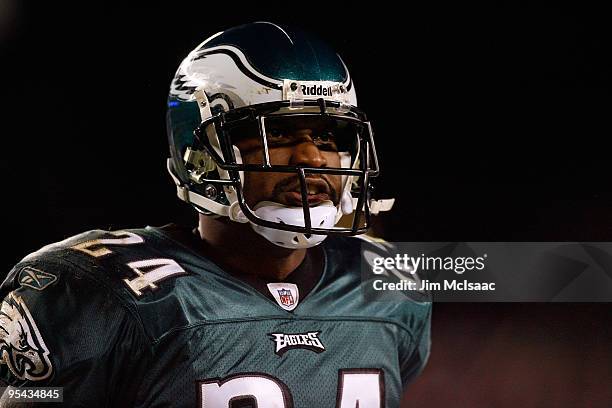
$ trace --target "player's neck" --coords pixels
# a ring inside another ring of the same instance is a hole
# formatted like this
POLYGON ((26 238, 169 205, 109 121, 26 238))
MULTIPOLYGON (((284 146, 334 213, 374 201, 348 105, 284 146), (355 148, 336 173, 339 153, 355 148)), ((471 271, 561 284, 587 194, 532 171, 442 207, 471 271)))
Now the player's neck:
POLYGON ((283 280, 300 265, 306 254, 306 249, 293 250, 280 247, 271 243, 251 229, 248 224, 241 224, 223 219, 215 219, 200 214, 199 227, 200 236, 203 241, 203 250, 218 263, 230 272, 235 272, 256 275, 266 279, 275 280, 283 280))

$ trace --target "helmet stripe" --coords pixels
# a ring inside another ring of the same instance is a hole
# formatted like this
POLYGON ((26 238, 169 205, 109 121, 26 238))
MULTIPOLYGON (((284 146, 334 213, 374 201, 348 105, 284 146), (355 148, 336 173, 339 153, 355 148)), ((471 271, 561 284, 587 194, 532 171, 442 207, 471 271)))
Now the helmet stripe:
POLYGON ((281 90, 283 87, 282 82, 274 83, 260 75, 257 75, 256 71, 248 69, 240 58, 238 54, 232 50, 228 48, 217 48, 219 49, 214 49, 203 51, 198 52, 198 56, 193 60, 204 58, 209 55, 219 54, 223 54, 227 55, 231 58, 242 73, 254 81, 270 88, 281 90))

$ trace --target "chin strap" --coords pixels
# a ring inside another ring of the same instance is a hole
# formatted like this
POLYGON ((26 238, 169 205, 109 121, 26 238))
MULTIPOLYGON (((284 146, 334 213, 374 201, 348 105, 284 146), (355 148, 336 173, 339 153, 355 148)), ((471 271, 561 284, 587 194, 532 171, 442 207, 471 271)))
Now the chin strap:
MULTIPOLYGON (((390 211, 394 204, 395 200, 393 197, 392 199, 370 200, 369 204, 370 212, 373 216, 379 213, 379 212, 390 211)), ((349 193, 345 193, 340 204, 341 214, 348 215, 352 213, 357 205, 358 201, 358 198, 353 198, 349 193)))
MULTIPOLYGON (((318 245, 326 239, 328 235, 306 234, 281 230, 274 228, 264 227, 257 224, 251 223, 253 230, 274 244, 283 247, 291 249, 308 248, 318 245)), ((257 216, 268 221, 303 227, 305 226, 304 213, 302 207, 290 207, 274 202, 263 201, 254 206, 254 211, 257 216)), ((335 217, 338 210, 331 201, 324 201, 318 205, 310 208, 311 225, 315 228, 320 228, 333 229, 335 222, 335 217)))
MULTIPOLYGON (((370 210, 371 214, 375 215, 379 213, 379 212, 390 211, 394 205, 395 199, 391 198, 392 199, 371 200, 369 206, 370 204, 370 210)), ((357 204, 357 200, 355 197, 353 200, 353 205, 356 206, 357 204)))

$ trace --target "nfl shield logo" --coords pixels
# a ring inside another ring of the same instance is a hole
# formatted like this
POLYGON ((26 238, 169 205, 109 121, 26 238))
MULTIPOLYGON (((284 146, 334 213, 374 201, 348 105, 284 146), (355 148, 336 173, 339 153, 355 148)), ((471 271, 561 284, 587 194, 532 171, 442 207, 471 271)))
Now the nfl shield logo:
POLYGON ((267 283, 268 289, 275 300, 280 307, 287 311, 291 311, 297 307, 300 299, 299 293, 299 289, 296 284, 290 283, 267 283))
POLYGON ((282 289, 278 290, 280 301, 281 304, 288 307, 293 306, 295 302, 293 297, 291 291, 286 289, 282 289))

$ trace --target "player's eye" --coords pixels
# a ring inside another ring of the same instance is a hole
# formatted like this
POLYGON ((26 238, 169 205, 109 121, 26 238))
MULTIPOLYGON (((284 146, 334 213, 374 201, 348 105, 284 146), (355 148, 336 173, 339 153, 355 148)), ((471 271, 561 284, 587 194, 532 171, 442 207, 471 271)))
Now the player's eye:
POLYGON ((326 150, 337 151, 336 136, 332 131, 326 130, 320 132, 313 136, 313 142, 322 150, 326 150))
POLYGON ((279 129, 273 128, 268 130, 267 135, 268 146, 278 146, 290 143, 292 143, 294 139, 289 132, 279 129))
POLYGON ((276 138, 276 139, 280 138, 284 136, 282 131, 279 129, 270 129, 268 133, 268 137, 273 139, 276 138))

